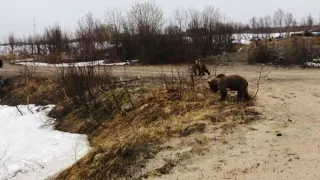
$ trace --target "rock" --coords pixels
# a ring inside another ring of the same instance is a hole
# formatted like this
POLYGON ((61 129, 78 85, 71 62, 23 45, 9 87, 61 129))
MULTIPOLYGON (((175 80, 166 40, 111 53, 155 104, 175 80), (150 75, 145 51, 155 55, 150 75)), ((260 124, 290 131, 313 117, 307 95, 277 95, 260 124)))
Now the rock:
POLYGON ((121 106, 121 110, 127 112, 133 109, 133 107, 131 103, 126 103, 121 106))
POLYGON ((41 103, 41 105, 44 106, 49 105, 51 103, 49 101, 45 99, 46 100, 42 100, 41 103))
POLYGON ((278 136, 282 136, 282 133, 281 132, 277 132, 276 135, 278 136))

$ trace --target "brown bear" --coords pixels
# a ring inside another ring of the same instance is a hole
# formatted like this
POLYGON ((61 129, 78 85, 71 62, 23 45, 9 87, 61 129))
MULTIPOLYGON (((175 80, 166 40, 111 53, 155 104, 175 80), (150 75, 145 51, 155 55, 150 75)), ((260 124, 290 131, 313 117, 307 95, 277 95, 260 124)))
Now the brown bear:
POLYGON ((197 76, 197 72, 198 70, 198 75, 204 76, 206 72, 209 76, 210 74, 210 73, 207 68, 205 64, 199 60, 196 60, 193 65, 193 67, 194 75, 197 76))
POLYGON ((220 100, 222 101, 226 100, 227 93, 227 89, 229 89, 233 91, 237 91, 237 100, 240 101, 243 97, 245 100, 249 100, 250 98, 249 94, 248 93, 248 83, 246 79, 239 75, 230 75, 226 76, 225 74, 219 74, 214 78, 210 80, 208 80, 208 85, 209 83, 210 90, 216 93, 220 90, 221 98, 220 100))

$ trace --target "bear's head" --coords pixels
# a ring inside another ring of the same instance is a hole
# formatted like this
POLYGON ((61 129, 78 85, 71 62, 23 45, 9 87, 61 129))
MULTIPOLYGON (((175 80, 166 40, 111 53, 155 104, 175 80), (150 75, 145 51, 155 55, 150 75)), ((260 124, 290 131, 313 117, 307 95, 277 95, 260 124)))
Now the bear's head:
POLYGON ((217 78, 212 78, 214 79, 208 80, 208 82, 210 90, 214 92, 215 93, 217 93, 219 90, 219 86, 218 85, 219 79, 217 78))

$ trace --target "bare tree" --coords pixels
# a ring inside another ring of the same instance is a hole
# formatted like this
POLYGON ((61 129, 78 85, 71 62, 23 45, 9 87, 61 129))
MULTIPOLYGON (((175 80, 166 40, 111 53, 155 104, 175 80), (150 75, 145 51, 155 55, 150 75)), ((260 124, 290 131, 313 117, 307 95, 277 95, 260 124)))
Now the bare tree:
POLYGON ((252 30, 253 35, 254 34, 256 30, 258 24, 257 19, 256 17, 252 17, 249 21, 249 24, 252 30))
POLYGON ((307 17, 307 18, 306 22, 308 27, 311 28, 314 24, 314 19, 310 13, 307 17))
POLYGON ((35 44, 34 40, 35 42, 34 37, 30 36, 29 36, 27 40, 27 43, 31 50, 31 52, 32 56, 35 52, 35 51, 34 48, 35 50, 34 45, 35 44))
POLYGON ((272 19, 270 15, 268 15, 264 17, 264 23, 266 31, 269 37, 270 38, 272 23, 272 19))
POLYGON ((45 31, 43 36, 43 40, 47 46, 47 50, 48 49, 50 53, 57 53, 57 54, 62 52, 63 48, 64 41, 64 36, 62 32, 61 27, 57 24, 53 25, 55 26, 45 28, 45 31))
POLYGON ((302 18, 299 24, 301 26, 307 26, 307 22, 305 18, 302 18))
POLYGON ((127 58, 135 57, 140 59, 140 62, 145 64, 152 63, 156 63, 160 62, 153 58, 158 53, 158 49, 154 48, 160 44, 158 43, 164 43, 164 39, 161 39, 161 42, 159 38, 162 32, 164 23, 165 21, 162 9, 152 1, 148 1, 143 3, 135 3, 134 5, 127 14, 126 18, 123 24, 124 32, 124 36, 122 44, 124 44, 124 50, 127 58))
POLYGON ((127 14, 128 20, 132 23, 135 33, 144 33, 149 34, 160 32, 161 29, 164 23, 164 17, 162 9, 158 6, 152 1, 148 1, 144 3, 136 3, 127 14))
POLYGON ((78 22, 78 28, 76 31, 76 37, 79 41, 78 46, 79 53, 77 56, 79 59, 87 61, 91 61, 96 59, 96 38, 96 31, 97 23, 94 18, 92 13, 88 13, 79 21, 78 22))
POLYGON ((295 32, 297 27, 297 23, 296 19, 293 19, 292 22, 292 27, 294 32, 295 32))
POLYGON ((291 26, 293 21, 293 17, 292 13, 288 12, 287 12, 285 16, 284 23, 285 23, 285 27, 287 32, 287 36, 289 33, 289 29, 291 26))
POLYGON ((121 9, 113 9, 111 10, 107 10, 106 15, 106 21, 109 28, 109 30, 111 33, 111 44, 112 42, 115 46, 116 55, 115 56, 119 57, 120 35, 122 32, 123 18, 121 9))
POLYGON ((14 35, 14 33, 10 33, 8 38, 8 42, 10 47, 11 54, 15 53, 14 52, 14 49, 16 45, 16 39, 14 35))
POLYGON ((193 8, 190 8, 189 11, 190 20, 188 24, 188 29, 199 29, 201 25, 200 13, 197 9, 193 8))
POLYGON ((273 20, 274 26, 279 28, 279 32, 281 36, 282 30, 284 17, 284 13, 282 9, 279 9, 275 11, 273 16, 273 20))
POLYGON ((264 18, 262 17, 260 17, 258 23, 258 28, 261 29, 261 30, 265 28, 264 18))
POLYGON ((188 23, 188 19, 189 15, 187 10, 186 10, 181 7, 180 7, 176 9, 174 13, 174 22, 179 28, 180 32, 185 31, 187 27, 188 23))
POLYGON ((266 27, 272 27, 272 19, 270 15, 268 15, 264 17, 264 23, 266 27))

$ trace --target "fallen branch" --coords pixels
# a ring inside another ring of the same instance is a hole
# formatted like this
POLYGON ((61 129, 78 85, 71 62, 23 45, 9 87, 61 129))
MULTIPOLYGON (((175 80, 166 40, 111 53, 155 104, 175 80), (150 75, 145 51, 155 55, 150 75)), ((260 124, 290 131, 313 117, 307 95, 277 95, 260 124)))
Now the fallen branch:
POLYGON ((70 102, 71 102, 70 98, 68 97, 65 91, 65 88, 62 88, 65 98, 70 102))
POLYGON ((16 107, 19 112, 20 112, 21 116, 23 116, 24 115, 18 107, 17 105, 16 107))
POLYGON ((33 114, 35 113, 29 108, 29 104, 28 103, 27 109, 33 114))

